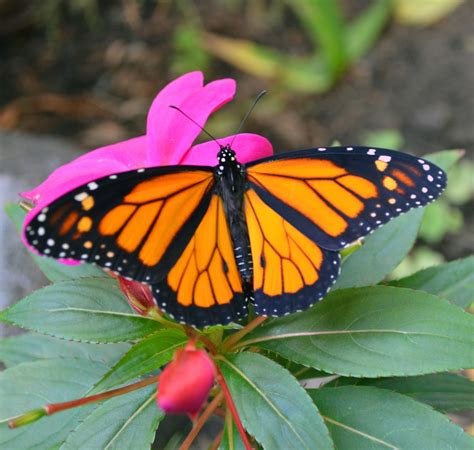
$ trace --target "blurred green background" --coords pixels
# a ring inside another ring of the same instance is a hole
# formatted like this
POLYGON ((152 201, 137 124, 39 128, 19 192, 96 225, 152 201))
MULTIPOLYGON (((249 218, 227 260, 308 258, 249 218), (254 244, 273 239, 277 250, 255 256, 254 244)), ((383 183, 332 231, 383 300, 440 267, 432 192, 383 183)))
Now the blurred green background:
POLYGON ((339 143, 376 145, 405 150, 419 155, 443 149, 457 148, 466 149, 466 156, 451 173, 449 189, 443 199, 428 208, 418 246, 394 275, 400 276, 438 262, 472 254, 474 249, 474 178, 472 152, 474 141, 474 61, 473 2, 457 0, 194 0, 161 1, 157 0, 0 0, 0 130, 68 137, 78 149, 87 150, 144 133, 148 107, 157 91, 172 78, 187 71, 199 69, 205 72, 207 80, 230 76, 238 81, 237 99, 213 116, 207 126, 211 133, 220 136, 232 133, 255 96, 262 88, 269 91, 244 127, 246 131, 259 133, 269 138, 277 151, 339 143))

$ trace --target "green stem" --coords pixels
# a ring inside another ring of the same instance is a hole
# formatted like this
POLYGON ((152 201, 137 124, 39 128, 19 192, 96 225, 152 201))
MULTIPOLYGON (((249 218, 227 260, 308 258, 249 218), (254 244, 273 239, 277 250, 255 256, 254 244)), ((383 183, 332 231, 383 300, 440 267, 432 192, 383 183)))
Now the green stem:
POLYGON ((184 326, 184 329, 186 333, 190 338, 190 343, 192 339, 194 343, 196 339, 200 341, 204 344, 211 354, 215 355, 218 353, 216 347, 212 341, 206 336, 198 332, 193 328, 189 326, 184 326))
POLYGON ((185 328, 184 326, 169 320, 164 317, 163 316, 160 311, 154 308, 150 308, 147 312, 147 316, 154 320, 155 320, 163 325, 167 328, 173 328, 181 330, 184 330, 185 328))
POLYGON ((256 328, 267 319, 265 316, 258 316, 254 319, 243 328, 231 335, 224 343, 222 348, 224 352, 231 350, 234 346, 237 343, 245 336, 256 328))

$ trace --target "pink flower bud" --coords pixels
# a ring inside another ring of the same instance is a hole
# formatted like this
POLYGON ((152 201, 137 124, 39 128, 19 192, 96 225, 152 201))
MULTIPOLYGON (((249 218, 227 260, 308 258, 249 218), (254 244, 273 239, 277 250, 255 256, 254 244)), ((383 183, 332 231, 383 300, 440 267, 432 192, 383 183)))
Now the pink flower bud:
POLYGON ((156 309, 157 308, 155 303, 149 286, 135 281, 128 280, 120 276, 116 276, 119 282, 119 287, 124 294, 128 302, 133 309, 141 315, 146 316, 152 308, 156 309))
POLYGON ((173 361, 168 364, 161 374, 158 386, 157 398, 157 402, 159 406, 164 412, 168 413, 189 414, 193 420, 205 402, 214 383, 215 375, 215 371, 214 364, 206 351, 195 348, 194 341, 191 339, 186 348, 177 350, 174 356, 173 361))

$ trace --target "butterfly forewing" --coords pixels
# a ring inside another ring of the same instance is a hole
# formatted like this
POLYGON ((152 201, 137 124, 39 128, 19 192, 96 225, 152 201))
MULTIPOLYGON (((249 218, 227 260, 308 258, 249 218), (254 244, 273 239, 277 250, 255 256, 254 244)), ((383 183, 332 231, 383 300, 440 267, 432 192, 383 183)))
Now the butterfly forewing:
POLYGON ((250 188, 255 190, 265 203, 310 239, 326 249, 339 250, 357 239, 366 235, 381 225, 412 208, 426 205, 440 195, 446 184, 446 176, 438 167, 427 161, 403 153, 387 150, 362 147, 337 147, 331 148, 309 149, 265 159, 248 165, 247 171, 250 188))
POLYGON ((156 282, 165 276, 191 238, 208 206, 215 178, 211 169, 184 166, 143 169, 112 175, 84 185, 59 198, 34 217, 27 227, 26 234, 28 241, 39 253, 57 258, 80 260, 94 263, 122 275, 139 281, 156 282))

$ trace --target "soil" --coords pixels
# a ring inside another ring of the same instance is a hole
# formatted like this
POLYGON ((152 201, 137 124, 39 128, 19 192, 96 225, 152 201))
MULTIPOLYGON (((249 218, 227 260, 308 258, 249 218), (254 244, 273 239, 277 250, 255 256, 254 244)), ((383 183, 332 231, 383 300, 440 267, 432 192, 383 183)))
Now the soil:
MULTIPOLYGON (((312 46, 294 18, 285 7, 265 9, 264 2, 219 2, 215 0, 200 1, 191 9, 192 2, 166 2, 125 0, 121 2, 103 1, 95 20, 63 8, 59 11, 60 19, 56 25, 42 26, 26 1, 1 0, 0 16, 7 16, 9 25, 0 32, 0 127, 67 137, 77 143, 78 148, 89 149, 144 133, 146 112, 156 92, 187 65, 176 53, 172 37, 176 27, 198 23, 207 30, 225 35, 242 37, 304 55, 312 46)), ((474 36, 472 32, 474 2, 466 2, 452 14, 433 26, 425 28, 405 27, 391 22, 371 52, 348 71, 332 90, 323 95, 299 95, 292 93, 276 94, 280 108, 260 105, 244 128, 269 137, 277 151, 329 144, 336 139, 344 144, 359 144, 368 130, 396 129, 403 135, 406 151, 418 154, 449 148, 465 148, 469 158, 473 158, 474 138, 474 36)), ((238 79, 238 98, 208 125, 217 134, 231 133, 250 102, 261 89, 268 88, 271 106, 272 86, 214 59, 207 63, 206 79, 230 76, 238 79)), ((442 245, 448 259, 474 253, 474 235, 466 228, 461 239, 449 235, 442 245)), ((474 202, 464 207, 469 224, 474 223, 474 202)), ((344 2, 349 14, 367 2, 344 2)))

